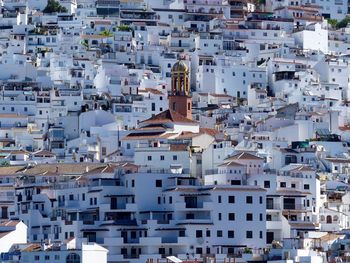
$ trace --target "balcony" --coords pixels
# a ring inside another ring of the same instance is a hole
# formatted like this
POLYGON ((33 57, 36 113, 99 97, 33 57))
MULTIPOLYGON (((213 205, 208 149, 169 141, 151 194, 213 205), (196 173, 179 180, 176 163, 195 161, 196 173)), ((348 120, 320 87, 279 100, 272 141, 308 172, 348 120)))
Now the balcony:
POLYGON ((133 203, 123 203, 112 206, 108 203, 109 204, 101 204, 100 206, 101 210, 105 211, 122 212, 136 212, 137 210, 137 205, 133 203))
POLYGON ((209 211, 213 210, 213 203, 209 202, 204 202, 195 204, 195 205, 186 203, 184 202, 178 202, 176 203, 175 204, 175 210, 179 211, 183 211, 196 210, 209 211))
POLYGON ((281 210, 281 205, 278 203, 266 203, 266 209, 271 210, 281 210))
POLYGON ((66 203, 65 207, 68 208, 80 208, 81 206, 80 201, 76 200, 68 200, 70 201, 66 201, 66 203))
POLYGON ((161 238, 161 242, 162 244, 167 243, 169 244, 178 243, 178 238, 175 236, 171 236, 167 237, 163 237, 161 238))
POLYGON ((162 244, 163 243, 164 243, 162 238, 160 237, 140 237, 139 240, 140 245, 154 246, 158 246, 162 244))
POLYGON ((283 228, 282 223, 282 221, 277 218, 274 219, 270 221, 266 221, 266 229, 271 230, 277 230, 277 229, 281 230, 283 228))
POLYGON ((195 219, 186 219, 178 220, 178 225, 195 224, 213 224, 213 221, 211 219, 207 218, 197 218, 195 219))
POLYGON ((124 239, 121 237, 105 237, 103 241, 103 245, 106 246, 123 246, 124 244, 124 239))
POLYGON ((301 204, 285 203, 283 205, 283 209, 286 210, 309 210, 312 208, 308 208, 301 204))

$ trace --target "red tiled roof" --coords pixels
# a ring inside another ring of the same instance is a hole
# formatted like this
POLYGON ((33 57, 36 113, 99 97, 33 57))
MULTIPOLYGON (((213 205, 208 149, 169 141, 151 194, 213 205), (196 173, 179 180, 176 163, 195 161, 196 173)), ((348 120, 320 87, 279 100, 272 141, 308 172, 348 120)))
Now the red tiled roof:
POLYGON ((186 151, 188 146, 185 144, 171 144, 170 146, 170 150, 173 151, 186 151))
POLYGON ((203 133, 205 133, 209 135, 214 136, 218 134, 220 132, 214 129, 208 128, 200 128, 200 132, 203 133))
POLYGON ((146 88, 144 89, 139 89, 139 92, 143 93, 144 92, 149 92, 156 95, 163 95, 165 94, 160 91, 156 89, 152 88, 146 88))
POLYGON ((141 123, 158 123, 171 122, 190 123, 195 124, 198 122, 193 121, 172 110, 168 109, 168 110, 162 112, 157 115, 146 120, 141 123))

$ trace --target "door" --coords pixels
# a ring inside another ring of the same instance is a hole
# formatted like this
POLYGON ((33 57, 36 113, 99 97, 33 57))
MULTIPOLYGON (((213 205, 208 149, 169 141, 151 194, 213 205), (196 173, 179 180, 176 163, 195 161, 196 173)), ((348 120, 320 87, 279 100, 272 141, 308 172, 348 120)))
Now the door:
POLYGON ((283 203, 284 209, 289 209, 294 210, 295 208, 295 199, 293 198, 284 198, 283 203))
POLYGON ((7 219, 8 217, 8 207, 2 207, 1 210, 1 218, 3 219, 7 219))
POLYGON ((111 203, 110 208, 113 209, 117 209, 117 198, 116 197, 112 197, 111 199, 111 203))
POLYGON ((274 203, 273 198, 266 198, 266 208, 269 209, 274 209, 274 203))
POLYGON ((186 207, 187 208, 197 208, 197 197, 187 196, 183 199, 185 199, 186 207))
POLYGON ((267 232, 266 235, 266 240, 267 244, 271 244, 274 239, 274 232, 267 232))
POLYGON ((126 243, 127 243, 127 232, 126 231, 122 231, 121 234, 122 239, 123 237, 123 242, 126 243))

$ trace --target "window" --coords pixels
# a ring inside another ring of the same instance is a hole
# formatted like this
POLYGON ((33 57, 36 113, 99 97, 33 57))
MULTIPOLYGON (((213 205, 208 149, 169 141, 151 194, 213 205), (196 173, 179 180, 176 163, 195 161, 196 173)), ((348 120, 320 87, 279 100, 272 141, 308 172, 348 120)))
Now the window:
POLYGON ((40 256, 39 255, 35 255, 34 258, 35 261, 39 261, 40 260, 40 256))
POLYGON ((57 260, 61 259, 60 258, 60 256, 58 255, 54 255, 54 259, 57 260))
POLYGON ((286 186, 286 182, 280 182, 280 186, 281 188, 285 188, 286 186))
POLYGON ((176 161, 177 159, 177 155, 173 155, 173 160, 176 161))
POLYGON ((218 196, 218 203, 221 203, 222 201, 221 196, 218 196))
POLYGON ((210 237, 211 235, 211 231, 210 230, 206 230, 206 237, 210 237))
POLYGON ((270 188, 270 181, 264 181, 264 188, 270 188))
POLYGON ((310 185, 308 184, 304 184, 304 190, 309 190, 310 189, 310 185))
POLYGON ((131 187, 135 187, 135 180, 133 180, 135 179, 131 180, 131 187))
POLYGON ((222 231, 223 230, 217 230, 217 237, 222 237, 223 236, 222 231))
POLYGON ((185 237, 185 230, 180 230, 179 233, 179 237, 185 237))
POLYGON ((156 180, 156 187, 162 187, 162 180, 156 180))
POLYGON ((248 239, 252 239, 253 237, 253 232, 251 231, 246 231, 246 238, 248 239))
POLYGON ((251 213, 247 213, 246 216, 246 221, 253 221, 253 214, 251 213))
POLYGON ((201 238, 202 236, 202 230, 196 230, 196 236, 197 238, 201 238))
POLYGON ((229 213, 228 216, 228 220, 230 221, 234 221, 235 219, 235 213, 229 213))
POLYGON ((71 253, 67 255, 66 259, 66 263, 80 263, 80 256, 78 254, 74 253, 71 253))
POLYGON ((161 161, 165 159, 163 154, 162 156, 161 154, 160 159, 161 161))
POLYGON ((262 221, 263 221, 263 214, 261 212, 259 215, 259 220, 262 221))
POLYGON ((50 260, 50 256, 49 255, 45 255, 45 260, 50 260))
POLYGON ((228 238, 234 238, 234 231, 233 230, 229 230, 228 233, 228 238))
POLYGON ((197 247, 196 250, 196 254, 202 254, 203 251, 201 247, 197 247))
POLYGON ((262 204, 263 202, 263 197, 261 195, 259 198, 259 203, 262 204))
POLYGON ((228 199, 228 203, 235 203, 235 196, 229 196, 228 199))
POLYGON ((218 220, 221 221, 222 219, 222 214, 220 213, 218 213, 218 220))
POLYGON ((149 162, 150 161, 152 160, 152 156, 148 156, 147 158, 149 162))
POLYGON ((172 204, 172 196, 170 196, 169 199, 169 204, 172 204))
POLYGON ((262 239, 263 237, 263 232, 261 230, 259 233, 259 238, 262 239))
POLYGON ((253 202, 253 197, 251 196, 246 196, 246 203, 248 204, 252 204, 253 202))

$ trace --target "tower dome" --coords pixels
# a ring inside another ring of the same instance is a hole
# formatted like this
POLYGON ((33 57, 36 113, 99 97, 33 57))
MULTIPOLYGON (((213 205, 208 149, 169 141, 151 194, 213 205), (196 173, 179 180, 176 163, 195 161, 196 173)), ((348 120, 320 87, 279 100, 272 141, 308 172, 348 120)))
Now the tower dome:
POLYGON ((189 68, 183 60, 178 60, 173 66, 171 72, 171 91, 168 97, 169 101, 169 108, 179 113, 188 119, 192 119, 192 99, 190 95, 190 87, 189 72, 189 68))
POLYGON ((177 72, 182 72, 187 73, 189 70, 187 66, 183 60, 178 60, 173 66, 171 71, 174 73, 177 72))

